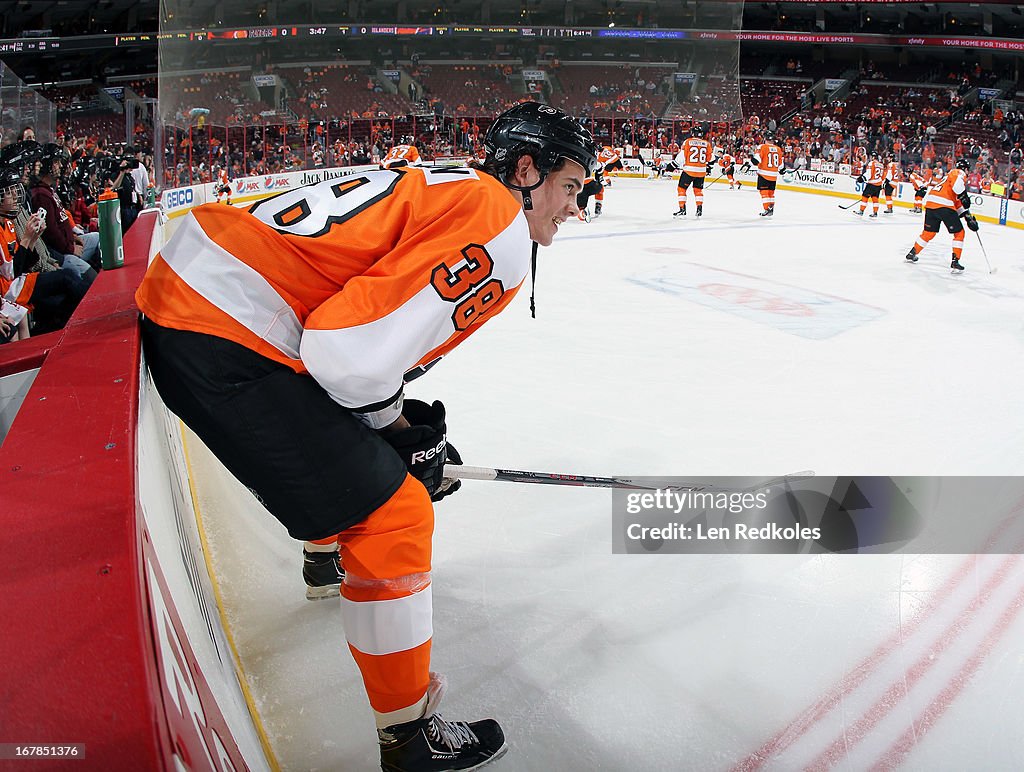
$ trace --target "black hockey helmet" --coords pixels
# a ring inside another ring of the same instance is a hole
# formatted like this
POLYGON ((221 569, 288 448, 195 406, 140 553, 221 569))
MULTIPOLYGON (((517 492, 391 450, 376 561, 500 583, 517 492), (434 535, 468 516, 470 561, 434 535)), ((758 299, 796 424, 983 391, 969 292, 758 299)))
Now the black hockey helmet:
POLYGON ((42 164, 41 175, 49 174, 51 170, 51 164, 56 161, 60 161, 65 169, 70 162, 70 155, 64 147, 55 143, 47 143, 42 146, 39 158, 42 164))
POLYGON ((22 184, 22 165, 9 165, 0 167, 0 218, 13 219, 24 206, 25 196, 25 190, 22 184))
POLYGON ((766 128, 762 133, 763 140, 761 141, 768 142, 774 142, 776 135, 775 130, 766 128))
POLYGON ((966 172, 970 171, 971 167, 971 162, 968 158, 964 157, 959 157, 956 161, 954 165, 955 168, 966 172))
POLYGON ((28 164, 39 160, 42 150, 42 146, 34 140, 24 140, 8 145, 0 150, 0 167, 16 167, 21 168, 28 164))
POLYGON ((706 135, 706 130, 703 125, 698 123, 693 126, 689 134, 693 137, 704 138, 706 135))
POLYGON ((497 116, 486 134, 484 145, 486 156, 485 164, 492 165, 501 181, 524 194, 524 207, 532 208, 529 192, 539 186, 563 157, 581 165, 589 176, 597 167, 598 147, 589 131, 560 109, 534 102, 525 102, 515 106, 497 116), (541 178, 537 185, 526 189, 508 184, 519 158, 527 154, 533 158, 541 178))

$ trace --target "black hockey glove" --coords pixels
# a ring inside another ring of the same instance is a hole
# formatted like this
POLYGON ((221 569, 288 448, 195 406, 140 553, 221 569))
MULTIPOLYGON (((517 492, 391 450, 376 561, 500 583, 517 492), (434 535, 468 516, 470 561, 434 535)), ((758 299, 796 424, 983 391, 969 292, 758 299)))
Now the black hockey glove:
POLYGON ((710 175, 714 166, 714 162, 709 162, 706 166, 706 175, 710 175))
POLYGON ((967 209, 971 208, 972 203, 970 195, 966 190, 958 195, 959 200, 964 208, 967 209))
POLYGON ((855 182, 859 184, 864 184, 866 181, 866 179, 862 173, 861 175, 860 175, 856 178, 855 182))
POLYGON ((740 170, 743 174, 749 172, 751 168, 751 164, 746 161, 741 165, 740 170))
POLYGON ((969 212, 964 215, 964 220, 967 226, 971 231, 976 232, 979 230, 979 224, 975 216, 969 212))
POLYGON ((455 448, 446 442, 445 408, 439 400, 430 405, 418 400, 405 399, 402 413, 412 426, 382 436, 399 454, 412 475, 423 483, 433 501, 437 501, 459 489, 462 481, 443 477, 444 466, 446 462, 461 464, 461 458, 455 448))

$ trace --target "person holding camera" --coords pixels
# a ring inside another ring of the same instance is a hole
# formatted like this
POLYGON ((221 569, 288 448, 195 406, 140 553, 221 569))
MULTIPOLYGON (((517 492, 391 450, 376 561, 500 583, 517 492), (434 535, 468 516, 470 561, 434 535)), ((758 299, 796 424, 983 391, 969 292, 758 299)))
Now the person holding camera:
POLYGON ((122 213, 122 231, 126 233, 137 218, 139 213, 144 206, 149 182, 149 175, 142 162, 143 150, 130 146, 125 146, 125 154, 118 168, 117 182, 113 185, 113 189, 117 191, 122 213))

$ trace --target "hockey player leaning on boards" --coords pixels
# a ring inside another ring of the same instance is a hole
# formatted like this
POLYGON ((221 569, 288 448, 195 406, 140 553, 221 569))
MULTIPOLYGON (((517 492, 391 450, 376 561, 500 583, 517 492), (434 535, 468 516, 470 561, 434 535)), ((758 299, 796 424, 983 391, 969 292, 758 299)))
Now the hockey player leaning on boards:
POLYGON ((925 198, 925 214, 923 230, 904 259, 916 263, 923 248, 938 233, 940 225, 944 225, 953 236, 952 257, 950 267, 954 273, 961 273, 965 268, 960 262, 963 247, 964 233, 961 217, 970 230, 977 232, 980 227, 974 215, 970 213, 971 199, 966 190, 966 178, 971 162, 964 157, 956 161, 954 167, 941 183, 930 190, 925 198))
POLYGON ((561 110, 531 102, 519 104, 497 117, 486 135, 484 163, 468 168, 399 168, 328 181, 283 193, 244 210, 207 204, 192 211, 152 263, 136 296, 142 312, 144 354, 155 384, 165 402, 297 540, 307 540, 306 559, 318 560, 303 576, 312 587, 340 587, 343 627, 376 718, 382 768, 391 772, 473 769, 506 751, 504 735, 496 720, 446 721, 436 712, 444 690, 442 678, 430 672, 432 502, 458 490, 458 481, 442 477, 445 461, 462 462, 447 440, 444 405, 403 399, 403 384, 420 375, 507 305, 529 275, 534 245, 549 246, 563 221, 579 214, 575 198, 596 166, 597 148, 589 132, 561 110))

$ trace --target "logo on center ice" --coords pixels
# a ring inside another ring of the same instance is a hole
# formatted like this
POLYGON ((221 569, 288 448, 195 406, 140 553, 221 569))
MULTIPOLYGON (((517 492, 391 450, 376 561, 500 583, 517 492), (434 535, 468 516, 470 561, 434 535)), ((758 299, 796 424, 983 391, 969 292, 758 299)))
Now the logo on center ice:
POLYGON ((886 310, 847 299, 765 279, 689 262, 679 262, 657 269, 653 274, 633 277, 630 281, 639 285, 791 334, 808 339, 826 339, 866 324, 885 315, 886 310))

